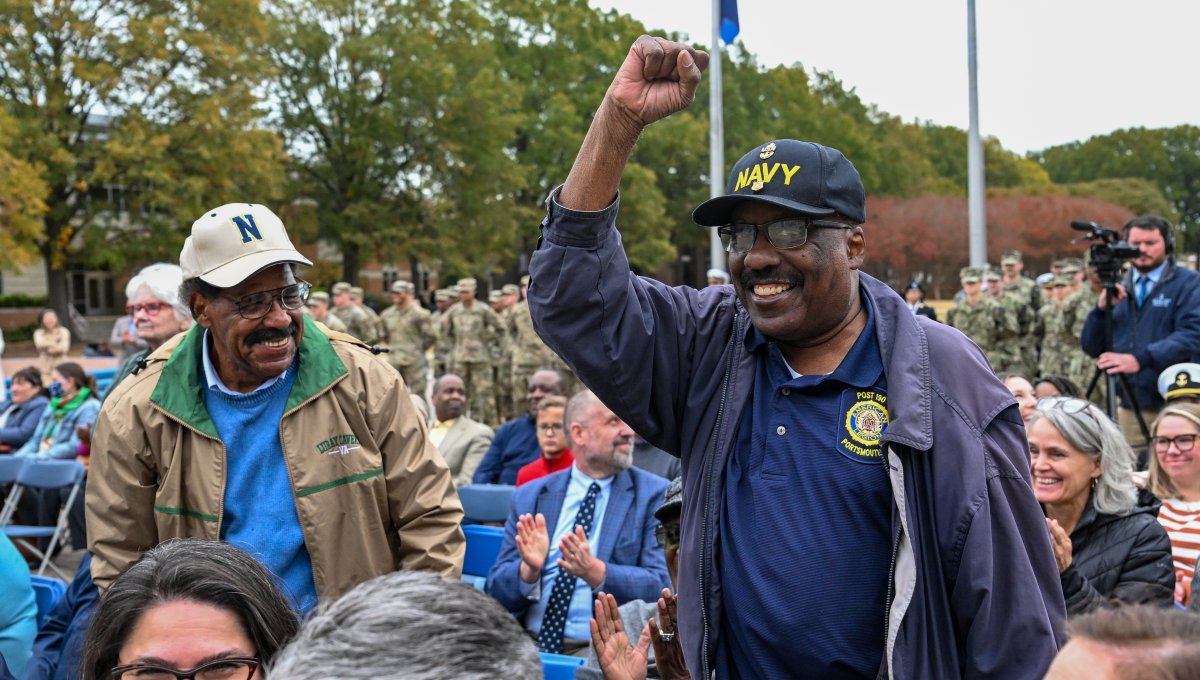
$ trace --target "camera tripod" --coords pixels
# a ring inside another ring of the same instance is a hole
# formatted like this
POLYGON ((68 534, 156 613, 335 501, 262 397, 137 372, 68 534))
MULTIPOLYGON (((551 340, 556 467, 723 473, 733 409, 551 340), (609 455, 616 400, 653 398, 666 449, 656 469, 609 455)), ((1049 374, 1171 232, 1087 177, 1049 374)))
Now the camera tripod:
MULTIPOLYGON (((1118 419, 1118 400, 1116 388, 1118 381, 1129 401, 1145 441, 1149 442, 1149 431, 1136 396, 1130 386, 1127 374, 1122 373, 1110 374, 1097 366, 1085 394, 1089 401, 1102 374, 1107 378, 1107 413, 1115 423, 1118 419)), ((1105 304, 1102 310, 1105 336, 1104 352, 1113 352, 1113 308, 1118 299, 1117 282, 1111 277, 1102 276, 1104 287, 1105 304)), ((1138 452, 1140 465, 1142 461, 1143 452, 1138 452)))

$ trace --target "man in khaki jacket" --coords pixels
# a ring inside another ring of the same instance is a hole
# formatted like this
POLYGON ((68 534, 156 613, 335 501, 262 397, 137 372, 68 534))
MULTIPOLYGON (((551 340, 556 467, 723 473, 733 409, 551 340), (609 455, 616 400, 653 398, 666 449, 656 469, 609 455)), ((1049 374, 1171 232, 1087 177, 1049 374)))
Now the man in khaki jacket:
POLYGON ((184 275, 180 298, 189 305, 197 326, 166 343, 147 358, 147 366, 124 380, 108 399, 94 431, 87 506, 93 578, 102 591, 146 550, 173 536, 226 540, 250 552, 278 576, 299 610, 306 613, 319 598, 334 597, 375 576, 402 568, 458 575, 463 557, 462 512, 448 468, 430 444, 398 373, 354 337, 321 329, 301 312, 310 286, 296 277, 296 264, 312 264, 294 249, 279 218, 261 205, 231 204, 211 210, 195 222, 179 259, 184 275))

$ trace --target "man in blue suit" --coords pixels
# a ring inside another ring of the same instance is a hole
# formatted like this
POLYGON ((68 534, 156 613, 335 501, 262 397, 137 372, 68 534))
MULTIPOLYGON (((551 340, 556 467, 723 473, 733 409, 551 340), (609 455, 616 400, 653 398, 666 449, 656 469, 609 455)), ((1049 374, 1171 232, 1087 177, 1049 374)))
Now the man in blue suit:
POLYGON ((656 543, 654 509, 661 503, 668 480, 632 467, 633 431, 590 391, 582 391, 568 402, 565 419, 575 458, 574 466, 517 488, 506 524, 505 542, 487 580, 486 590, 521 619, 529 632, 537 638, 541 651, 586 655, 594 594, 600 590, 612 594, 619 604, 636 599, 654 600, 670 583, 663 550, 656 543))

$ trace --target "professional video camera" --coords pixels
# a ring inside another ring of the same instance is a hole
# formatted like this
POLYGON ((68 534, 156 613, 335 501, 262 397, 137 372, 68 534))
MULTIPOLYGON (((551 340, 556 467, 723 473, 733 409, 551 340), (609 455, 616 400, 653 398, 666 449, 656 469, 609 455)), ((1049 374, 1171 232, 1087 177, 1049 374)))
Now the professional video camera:
POLYGON ((1075 230, 1087 232, 1087 234, 1072 242, 1092 242, 1089 253, 1089 263, 1096 268, 1102 285, 1106 288, 1113 288, 1121 280, 1123 273, 1123 263, 1138 256, 1141 250, 1121 239, 1117 231, 1103 226, 1091 221, 1072 221, 1070 227, 1075 230))

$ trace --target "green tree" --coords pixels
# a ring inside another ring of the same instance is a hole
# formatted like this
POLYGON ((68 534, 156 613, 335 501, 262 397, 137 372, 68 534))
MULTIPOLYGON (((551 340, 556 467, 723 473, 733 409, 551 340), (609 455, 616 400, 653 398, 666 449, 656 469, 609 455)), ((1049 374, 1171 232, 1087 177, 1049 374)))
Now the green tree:
POLYGON ((75 262, 117 266, 136 259, 177 256, 187 223, 217 202, 270 199, 278 187, 280 146, 275 136, 257 127, 262 114, 254 92, 266 69, 257 54, 266 30, 256 0, 230 0, 218 3, 191 0, 0 0, 0 93, 16 122, 10 151, 19 159, 36 166, 46 193, 38 250, 45 263, 50 304, 63 312, 68 301, 65 268, 75 262))
POLYGON ((1184 230, 1200 224, 1200 126, 1182 125, 1177 127, 1156 129, 1130 128, 1086 140, 1053 147, 1031 154, 1031 158, 1043 165, 1055 182, 1064 183, 1086 182, 1110 178, 1142 178, 1155 184, 1172 204, 1184 230))
POLYGON ((438 0, 387 3, 346 0, 285 0, 274 4, 269 53, 278 74, 270 89, 275 122, 285 138, 292 162, 293 194, 314 207, 320 235, 337 244, 343 255, 343 277, 354 282, 368 257, 440 260, 448 271, 463 271, 495 268, 506 253, 518 223, 505 201, 525 183, 520 168, 506 153, 520 119, 521 82, 511 79, 499 65, 489 22, 475 3, 438 0))
POLYGON ((28 264, 37 255, 36 242, 42 237, 43 229, 42 216, 46 210, 45 199, 47 188, 41 179, 42 167, 17 159, 8 151, 15 125, 13 119, 0 108, 0 266, 10 267, 28 264))

